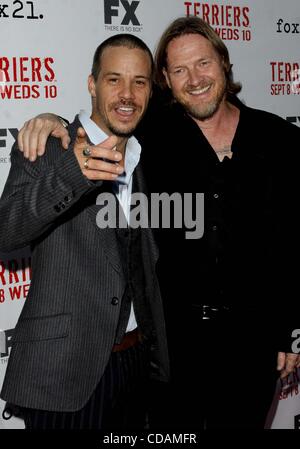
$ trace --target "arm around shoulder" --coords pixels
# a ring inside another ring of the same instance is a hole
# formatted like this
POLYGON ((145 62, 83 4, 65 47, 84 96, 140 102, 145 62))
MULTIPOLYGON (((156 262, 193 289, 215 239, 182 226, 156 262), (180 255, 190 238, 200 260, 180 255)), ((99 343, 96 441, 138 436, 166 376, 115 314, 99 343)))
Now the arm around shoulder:
POLYGON ((25 158, 35 161, 37 156, 41 156, 44 154, 48 138, 53 136, 61 139, 62 147, 67 150, 70 141, 70 137, 67 128, 68 122, 60 116, 50 113, 43 113, 25 122, 18 135, 18 144, 19 148, 23 153, 25 158))
POLYGON ((58 217, 67 211, 84 195, 95 187, 82 173, 72 148, 62 153, 58 139, 50 138, 47 147, 47 154, 33 163, 28 161, 19 150, 17 144, 13 145, 11 156, 11 168, 0 202, 0 251, 7 252, 26 246, 39 237, 54 224, 58 217))

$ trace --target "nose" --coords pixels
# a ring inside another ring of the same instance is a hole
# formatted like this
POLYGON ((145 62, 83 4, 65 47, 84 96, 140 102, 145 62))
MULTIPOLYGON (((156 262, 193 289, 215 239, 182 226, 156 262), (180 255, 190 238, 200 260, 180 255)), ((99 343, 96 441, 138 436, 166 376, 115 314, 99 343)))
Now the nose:
POLYGON ((132 84, 129 82, 124 81, 124 82, 121 87, 119 94, 119 97, 124 100, 128 100, 133 99, 134 96, 132 84))
POLYGON ((193 69, 189 69, 188 74, 188 84, 192 86, 197 86, 199 84, 200 78, 199 74, 195 68, 191 68, 193 69))

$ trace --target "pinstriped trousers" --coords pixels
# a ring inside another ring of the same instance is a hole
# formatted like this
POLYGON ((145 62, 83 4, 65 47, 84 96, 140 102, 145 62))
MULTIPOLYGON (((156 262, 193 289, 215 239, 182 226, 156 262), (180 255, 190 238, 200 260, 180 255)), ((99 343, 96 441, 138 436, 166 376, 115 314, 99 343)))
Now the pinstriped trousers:
POLYGON ((85 406, 81 410, 73 412, 55 412, 23 408, 23 413, 26 429, 35 430, 47 430, 62 429, 73 430, 77 429, 118 430, 128 429, 137 430, 145 428, 146 421, 147 397, 149 370, 149 353, 148 344, 140 343, 121 352, 113 352, 103 375, 95 390, 85 406))

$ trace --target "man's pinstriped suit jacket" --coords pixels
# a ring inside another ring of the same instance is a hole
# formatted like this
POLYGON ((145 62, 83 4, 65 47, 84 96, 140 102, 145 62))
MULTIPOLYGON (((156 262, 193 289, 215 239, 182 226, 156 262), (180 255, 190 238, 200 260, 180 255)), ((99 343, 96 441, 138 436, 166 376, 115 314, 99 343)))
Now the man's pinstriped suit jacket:
MULTIPOLYGON (((32 278, 30 290, 14 333, 11 353, 1 394, 2 399, 19 406, 56 411, 75 411, 84 406, 101 378, 111 353, 119 317, 120 307, 113 298, 121 299, 126 287, 114 229, 98 229, 96 222, 97 206, 96 201, 102 182, 92 183, 83 176, 71 145, 67 151, 62 151, 59 139, 49 138, 46 153, 33 164, 26 160, 15 144, 11 155, 12 167, 0 203, 0 251, 5 252, 31 244, 32 252, 32 278)), ((167 381, 169 371, 166 338, 162 304, 155 271, 158 252, 150 229, 142 229, 142 250, 146 279, 146 292, 149 296, 157 339, 152 350, 153 377, 167 381)), ((141 167, 135 169, 136 183, 140 192, 144 189, 141 167)), ((77 117, 68 129, 73 143, 80 123, 77 117)))

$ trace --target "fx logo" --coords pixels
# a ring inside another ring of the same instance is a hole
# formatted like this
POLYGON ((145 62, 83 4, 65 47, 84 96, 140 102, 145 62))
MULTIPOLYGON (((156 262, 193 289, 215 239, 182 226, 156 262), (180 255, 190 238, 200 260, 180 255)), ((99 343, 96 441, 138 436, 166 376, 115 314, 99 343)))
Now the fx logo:
POLYGON ((13 335, 14 329, 9 329, 11 330, 0 330, 0 358, 8 357, 9 355, 9 350, 11 347, 11 339, 13 335))
POLYGON ((291 117, 287 117, 286 120, 299 126, 300 126, 300 116, 289 116, 291 117))
POLYGON ((6 147, 6 142, 8 134, 8 131, 14 139, 15 140, 17 139, 18 131, 18 129, 16 128, 7 128, 9 129, 4 128, 0 128, 0 149, 6 147))
POLYGON ((300 430, 300 416, 299 414, 295 416, 294 417, 294 429, 299 430, 300 430))
POLYGON ((125 10, 125 14, 122 20, 121 25, 129 25, 130 21, 133 26, 140 26, 140 23, 137 18, 135 12, 140 2, 135 0, 131 1, 131 3, 127 0, 104 0, 104 12, 105 20, 104 18, 105 24, 112 25, 112 17, 118 17, 119 15, 120 2, 125 10))

